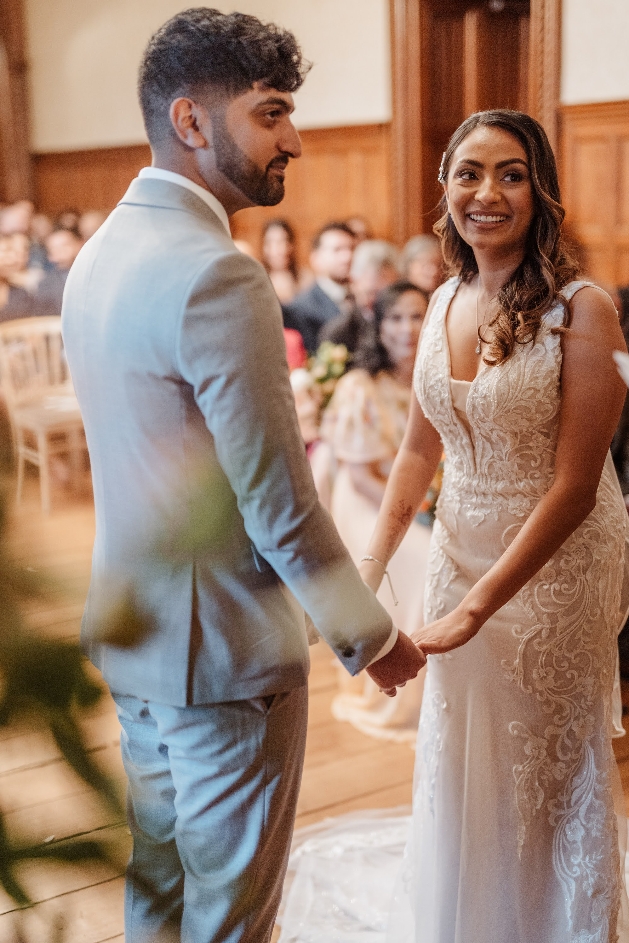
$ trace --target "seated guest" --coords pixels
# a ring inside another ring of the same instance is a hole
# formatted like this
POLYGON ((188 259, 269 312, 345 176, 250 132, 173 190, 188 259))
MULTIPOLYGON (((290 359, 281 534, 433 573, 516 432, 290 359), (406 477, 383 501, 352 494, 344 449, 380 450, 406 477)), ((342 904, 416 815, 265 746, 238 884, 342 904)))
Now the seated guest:
POLYGON ((281 304, 289 304, 298 293, 300 286, 300 277, 297 264, 296 253, 296 240, 295 233, 291 225, 285 219, 273 219, 265 224, 262 235, 261 260, 268 274, 278 298, 281 304))
POLYGON ((291 372, 290 380, 295 400, 296 411, 301 434, 305 445, 320 503, 329 511, 330 509, 335 468, 335 464, 330 445, 320 439, 320 429, 322 398, 321 386, 307 369, 296 369, 291 372))
POLYGON ((78 228, 80 217, 79 211, 75 208, 70 207, 63 210, 56 216, 54 223, 54 227, 56 230, 61 229, 67 229, 79 232, 78 228))
POLYGON ((46 271, 50 270, 53 266, 48 260, 45 245, 46 240, 53 230, 53 225, 51 220, 46 214, 40 213, 35 213, 32 218, 29 233, 31 240, 31 245, 29 265, 40 269, 46 271))
POLYGON ((83 243, 78 231, 73 229, 55 229, 46 240, 46 248, 48 259, 54 266, 45 274, 38 287, 34 299, 34 312, 37 316, 52 315, 60 315, 65 284, 70 269, 83 243))
POLYGON ((105 221, 108 215, 106 212, 98 210, 89 210, 82 213, 78 221, 78 231, 83 241, 86 242, 94 235, 105 221))
POLYGON ((354 246, 354 236, 348 226, 341 222, 332 222, 323 227, 314 238, 310 259, 310 264, 315 276, 315 283, 307 290, 300 293, 288 304, 283 306, 285 327, 298 330, 301 334, 308 353, 314 353, 318 345, 319 332, 324 324, 352 308, 353 302, 350 291, 350 270, 354 246))
POLYGON ((3 207, 0 217, 0 233, 3 235, 12 235, 20 232, 28 235, 34 211, 34 205, 28 200, 21 200, 3 207))
POLYGON ((365 240, 358 245, 353 256, 350 273, 350 282, 355 304, 352 310, 327 323, 321 330, 318 341, 328 340, 336 344, 343 344, 351 355, 356 351, 369 327, 373 322, 373 306, 378 293, 395 282, 399 277, 399 257, 398 250, 388 242, 381 240, 365 240))
POLYGON ((287 355, 287 362, 290 371, 305 367, 308 359, 301 334, 297 330, 284 328, 284 333, 287 355))
POLYGON ((16 250, 13 236, 3 235, 0 239, 0 322, 27 317, 32 314, 33 302, 31 297, 24 288, 11 284, 11 278, 16 268, 17 263, 16 256, 16 250))
POLYGON ((13 270, 9 278, 12 285, 25 289, 32 296, 35 292, 45 272, 32 253, 32 246, 30 237, 22 232, 14 232, 9 238, 13 247, 14 257, 13 270))
POLYGON ((402 251, 402 275, 430 296, 442 282, 444 277, 443 260, 440 244, 436 236, 429 234, 423 234, 412 237, 407 243, 402 251))
MULTIPOLYGON (((332 488, 330 510, 340 535, 354 560, 358 563, 365 553, 374 527, 389 473, 404 436, 412 397, 412 378, 417 346, 428 303, 425 295, 410 282, 400 281, 382 291, 375 301, 373 330, 358 350, 353 368, 340 379, 323 417, 320 436, 330 449, 337 466, 332 488)), ((340 691, 333 703, 332 710, 336 719, 348 721, 363 732, 376 737, 411 742, 416 738, 424 679, 423 673, 400 690, 395 698, 386 697, 365 675, 340 680, 340 691)), ((410 632, 422 625, 423 590, 430 538, 430 529, 417 520, 412 522, 389 567, 396 598, 388 584, 382 587, 378 597, 403 632, 410 632)))

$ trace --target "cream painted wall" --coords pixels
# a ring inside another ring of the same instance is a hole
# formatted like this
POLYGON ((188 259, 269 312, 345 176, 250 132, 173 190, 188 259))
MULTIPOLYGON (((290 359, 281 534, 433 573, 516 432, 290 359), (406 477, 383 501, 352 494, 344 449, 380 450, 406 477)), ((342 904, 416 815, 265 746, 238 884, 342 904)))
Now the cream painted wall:
MULTIPOLYGON (((173 14, 192 5, 188 0, 25 0, 31 95, 32 149, 37 152, 56 151, 141 143, 145 138, 135 90, 137 70, 141 53, 151 33, 173 14)), ((228 2, 212 1, 211 5, 227 12, 235 8, 294 30, 313 69, 296 97, 295 123, 301 128, 328 127, 390 121, 391 111, 388 0, 239 0, 228 2)))
POLYGON ((569 104, 624 100, 629 99, 629 0, 562 0, 562 57, 561 102, 569 104))

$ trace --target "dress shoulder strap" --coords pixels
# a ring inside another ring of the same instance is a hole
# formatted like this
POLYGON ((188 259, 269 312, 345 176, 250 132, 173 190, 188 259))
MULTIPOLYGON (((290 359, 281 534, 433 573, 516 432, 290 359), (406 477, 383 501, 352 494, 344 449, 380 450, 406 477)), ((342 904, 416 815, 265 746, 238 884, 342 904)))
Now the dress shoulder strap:
POLYGON ((461 280, 459 276, 452 276, 443 283, 435 307, 435 317, 439 314, 443 314, 447 309, 459 286, 461 280))
POLYGON ((604 289, 590 281, 586 280, 574 280, 566 285, 560 292, 560 294, 568 303, 578 291, 585 287, 591 287, 596 289, 609 296, 604 289))
POLYGON ((609 295, 599 286, 588 280, 581 279, 570 282, 559 292, 555 302, 544 317, 544 324, 549 328, 559 327, 564 323, 565 311, 564 307, 561 303, 561 299, 568 304, 580 289, 587 287, 594 288, 609 297, 609 295))

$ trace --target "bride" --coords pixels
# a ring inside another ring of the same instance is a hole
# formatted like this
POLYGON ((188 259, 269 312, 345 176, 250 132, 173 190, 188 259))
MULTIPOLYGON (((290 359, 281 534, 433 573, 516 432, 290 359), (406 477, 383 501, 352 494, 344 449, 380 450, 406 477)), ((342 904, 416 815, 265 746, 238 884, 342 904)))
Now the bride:
POLYGON ((581 280, 561 236, 563 217, 554 158, 543 128, 529 116, 508 110, 473 114, 455 132, 442 159, 443 215, 436 227, 452 277, 433 295, 417 358, 410 421, 391 475, 361 574, 376 591, 445 450, 445 472, 428 562, 425 623, 413 640, 430 655, 421 714, 411 835, 388 939, 421 943, 615 943, 621 928, 619 913, 626 901, 619 848, 616 789, 621 789, 612 751, 612 702, 621 601, 627 515, 611 463, 605 458, 626 395, 611 354, 625 346, 614 307, 604 292, 581 280))

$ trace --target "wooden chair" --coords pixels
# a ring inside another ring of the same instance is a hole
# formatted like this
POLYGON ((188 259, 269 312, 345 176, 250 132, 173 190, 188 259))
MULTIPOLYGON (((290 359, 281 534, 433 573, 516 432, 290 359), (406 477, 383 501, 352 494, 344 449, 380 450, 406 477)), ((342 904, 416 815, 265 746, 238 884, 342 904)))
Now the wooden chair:
POLYGON ((0 324, 0 386, 6 401, 18 463, 17 500, 21 501, 25 464, 28 462, 39 467, 42 509, 47 515, 50 510, 50 460, 53 455, 63 453, 69 455, 73 474, 76 479, 80 473, 82 453, 86 447, 82 420, 65 359, 61 334, 61 320, 57 315, 14 320, 0 324))

